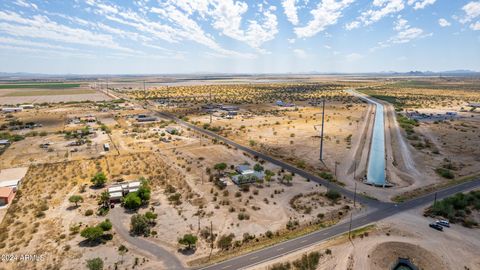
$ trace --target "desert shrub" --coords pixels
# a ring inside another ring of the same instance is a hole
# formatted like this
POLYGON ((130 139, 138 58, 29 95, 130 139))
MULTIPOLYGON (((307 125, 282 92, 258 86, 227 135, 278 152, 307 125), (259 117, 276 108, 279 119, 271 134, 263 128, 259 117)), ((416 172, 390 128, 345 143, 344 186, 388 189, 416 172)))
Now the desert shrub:
POLYGON ((448 169, 444 168, 437 168, 435 171, 437 174, 445 178, 449 179, 453 179, 454 177, 454 175, 452 171, 448 169))
POLYGON ((131 216, 131 226, 130 230, 132 234, 139 236, 139 235, 148 236, 150 235, 150 222, 148 218, 144 215, 138 214, 131 216))
POLYGON ((111 230, 112 226, 112 224, 109 219, 106 219, 106 220, 102 222, 98 225, 103 231, 107 231, 111 230))
POLYGON ((87 267, 90 270, 102 270, 104 266, 104 263, 102 259, 97 257, 98 258, 91 259, 86 261, 87 267))
POLYGON ((317 252, 312 252, 307 255, 308 254, 303 254, 301 258, 292 262, 293 266, 298 270, 314 270, 317 268, 321 254, 317 252))
POLYGON ((232 245, 233 240, 235 236, 234 235, 232 232, 231 234, 227 235, 223 235, 218 239, 217 243, 217 247, 223 250, 228 250, 232 245))
POLYGON ((328 190, 325 194, 326 197, 331 200, 335 202, 341 197, 340 193, 338 191, 334 190, 328 190))

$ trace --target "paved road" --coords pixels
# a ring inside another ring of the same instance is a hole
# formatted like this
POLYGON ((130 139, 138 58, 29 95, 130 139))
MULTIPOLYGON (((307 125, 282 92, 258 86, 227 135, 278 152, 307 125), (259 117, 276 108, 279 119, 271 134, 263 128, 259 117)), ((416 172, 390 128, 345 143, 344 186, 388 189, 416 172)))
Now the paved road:
MULTIPOLYGON (((172 114, 164 112, 156 112, 161 116, 175 121, 181 125, 192 129, 196 131, 207 135, 241 150, 271 163, 305 178, 325 186, 330 189, 338 191, 343 195, 353 200, 354 196, 354 192, 330 182, 315 175, 293 166, 287 163, 239 144, 229 139, 215 133, 182 120, 172 114)), ((391 203, 382 202, 365 197, 357 194, 356 201, 359 202, 365 206, 376 208, 389 205, 391 203)))
POLYGON ((115 230, 120 236, 125 241, 141 250, 145 251, 155 256, 158 260, 163 262, 167 269, 177 270, 178 269, 185 269, 185 268, 175 255, 158 245, 147 240, 141 237, 135 237, 131 236, 129 232, 125 227, 123 223, 124 219, 126 215, 123 208, 119 207, 115 207, 115 208, 111 210, 109 214, 109 218, 115 230))
MULTIPOLYGON (((325 229, 297 238, 242 256, 203 268, 201 270, 221 270, 244 269, 260 263, 274 259, 326 240, 335 236, 348 232, 350 225, 348 220, 341 223, 325 229)), ((352 230, 378 221, 401 212, 431 203, 434 199, 434 194, 430 194, 398 205, 392 204, 379 209, 357 217, 352 220, 352 230)), ((437 192, 437 199, 445 198, 454 194, 475 188, 480 187, 480 179, 460 184, 437 192)))
MULTIPOLYGON (((350 223, 347 219, 346 221, 325 229, 297 238, 260 250, 213 265, 201 269, 204 270, 219 270, 244 269, 260 263, 274 259, 307 247, 341 234, 348 232, 350 228, 350 223)), ((401 212, 429 204, 434 200, 435 194, 433 193, 403 203, 397 204, 373 200, 365 197, 359 196, 356 197, 357 201, 370 208, 366 213, 359 215, 352 219, 351 226, 352 230, 378 221, 401 212)), ((215 133, 196 126, 180 119, 171 114, 163 112, 158 112, 158 115, 171 119, 184 126, 192 129, 214 138, 248 153, 256 156, 292 172, 335 190, 352 199, 355 194, 351 191, 333 184, 326 180, 284 162, 276 159, 234 142, 215 133)), ((480 187, 480 178, 476 180, 464 183, 441 190, 437 192, 437 199, 441 199, 457 193, 466 191, 480 187)))

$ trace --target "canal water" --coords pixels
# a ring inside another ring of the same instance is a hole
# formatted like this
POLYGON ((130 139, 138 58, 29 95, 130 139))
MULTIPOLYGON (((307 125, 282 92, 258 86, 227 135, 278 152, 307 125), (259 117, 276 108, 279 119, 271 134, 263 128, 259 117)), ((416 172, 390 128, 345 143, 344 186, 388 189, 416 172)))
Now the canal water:
POLYGON ((374 123, 369 155, 367 169, 367 176, 366 183, 377 186, 382 186, 386 185, 385 166, 386 166, 385 159, 385 137, 384 114, 384 106, 381 104, 365 96, 351 90, 348 91, 348 92, 358 97, 363 99, 372 104, 376 106, 374 123))

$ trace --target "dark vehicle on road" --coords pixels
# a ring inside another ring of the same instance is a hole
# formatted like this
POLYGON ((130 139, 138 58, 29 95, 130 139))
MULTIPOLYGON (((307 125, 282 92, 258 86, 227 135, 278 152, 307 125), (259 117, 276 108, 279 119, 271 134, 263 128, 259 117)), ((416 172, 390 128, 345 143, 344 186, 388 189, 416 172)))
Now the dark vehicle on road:
POLYGON ((439 231, 443 231, 443 227, 440 225, 436 223, 430 223, 429 225, 430 227, 439 231))

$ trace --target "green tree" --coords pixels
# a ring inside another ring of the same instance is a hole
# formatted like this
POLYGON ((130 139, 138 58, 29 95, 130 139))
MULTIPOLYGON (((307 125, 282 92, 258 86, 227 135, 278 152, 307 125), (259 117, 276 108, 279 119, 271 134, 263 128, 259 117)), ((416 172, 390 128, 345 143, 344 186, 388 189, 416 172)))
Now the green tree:
POLYGON ((137 192, 131 192, 125 197, 124 202, 124 204, 125 208, 130 209, 137 209, 142 205, 142 201, 137 192))
POLYGON ((285 174, 282 179, 282 183, 284 181, 288 184, 290 184, 293 179, 293 178, 292 174, 285 174))
POLYGON ((149 181, 144 178, 141 179, 141 184, 137 192, 140 198, 144 203, 149 201, 150 199, 151 189, 148 182, 149 181))
POLYGON ((264 167, 261 165, 257 163, 257 164, 254 165, 254 170, 258 172, 260 172, 264 170, 264 167))
POLYGON ((108 191, 103 191, 105 192, 102 192, 99 198, 99 204, 106 208, 108 208, 109 201, 110 199, 110 195, 108 191))
POLYGON ((227 168, 227 164, 225 163, 218 163, 214 165, 214 169, 218 171, 218 175, 219 174, 227 168))
POLYGON ((102 172, 98 172, 91 180, 95 187, 103 187, 105 184, 107 180, 107 179, 104 173, 102 172))
POLYGON ((187 246, 187 249, 191 249, 192 247, 193 245, 194 247, 198 239, 197 236, 195 236, 191 234, 185 234, 183 237, 178 240, 179 244, 187 246))
POLYGON ((150 226, 148 218, 144 215, 138 214, 131 216, 131 227, 130 231, 135 235, 139 235, 148 236, 150 235, 150 226))
POLYGON ((72 195, 69 199, 70 202, 75 204, 75 207, 78 207, 78 203, 81 202, 83 202, 83 197, 79 195, 72 195))
POLYGON ((158 215, 150 211, 149 211, 145 213, 145 217, 148 219, 150 224, 155 224, 155 220, 156 220, 158 215))
POLYGON ((111 230, 112 226, 112 224, 109 219, 104 220, 106 221, 101 222, 98 226, 99 227, 104 231, 108 231, 111 230))
POLYGON ((97 257, 98 258, 91 259, 86 261, 87 265, 87 268, 90 270, 103 270, 104 264, 102 259, 97 257))
POLYGON ((82 229, 81 236, 85 238, 90 242, 97 242, 102 239, 103 233, 103 229, 97 226, 93 226, 95 227, 88 227, 83 230, 82 229))

